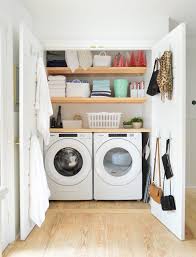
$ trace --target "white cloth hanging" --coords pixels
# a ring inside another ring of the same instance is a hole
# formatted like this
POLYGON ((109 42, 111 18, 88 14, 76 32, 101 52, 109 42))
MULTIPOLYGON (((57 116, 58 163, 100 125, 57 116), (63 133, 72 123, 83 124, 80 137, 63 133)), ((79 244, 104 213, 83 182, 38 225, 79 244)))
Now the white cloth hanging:
POLYGON ((66 50, 65 53, 65 57, 67 65, 71 70, 73 73, 78 67, 79 69, 79 62, 77 52, 76 50, 66 50))
POLYGON ((50 191, 48 187, 44 166, 42 153, 39 141, 37 137, 38 136, 33 135, 31 138, 30 147, 30 218, 36 225, 40 227, 44 221, 45 219, 45 214, 49 206, 49 203, 50 191))
POLYGON ((54 115, 53 114, 53 111, 50 97, 48 84, 45 67, 44 65, 43 58, 39 56, 37 64, 37 85, 36 98, 35 107, 37 114, 37 129, 42 136, 44 140, 44 142, 47 146, 49 144, 50 136, 50 116, 54 115))

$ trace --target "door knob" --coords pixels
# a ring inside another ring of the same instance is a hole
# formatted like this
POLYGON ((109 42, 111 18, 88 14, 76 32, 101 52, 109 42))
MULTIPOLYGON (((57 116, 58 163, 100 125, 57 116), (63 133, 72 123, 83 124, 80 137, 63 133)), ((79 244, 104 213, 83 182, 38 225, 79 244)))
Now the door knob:
POLYGON ((193 100, 192 103, 192 105, 196 105, 196 100, 193 100))

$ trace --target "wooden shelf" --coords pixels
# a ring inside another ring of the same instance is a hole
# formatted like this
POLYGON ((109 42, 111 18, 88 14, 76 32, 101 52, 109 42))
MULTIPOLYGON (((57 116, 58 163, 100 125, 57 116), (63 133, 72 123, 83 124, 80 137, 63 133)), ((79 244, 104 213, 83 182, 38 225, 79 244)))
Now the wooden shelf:
POLYGON ((89 74, 96 75, 102 74, 123 75, 143 75, 146 71, 146 67, 93 67, 86 69, 79 68, 77 69, 73 72, 69 69, 71 68, 63 67, 47 67, 47 71, 48 75, 91 75, 89 74))
POLYGON ((144 128, 138 129, 123 129, 125 128, 114 129, 106 128, 108 129, 102 128, 87 128, 77 129, 73 129, 67 128, 69 129, 63 128, 53 128, 55 129, 50 129, 50 132, 53 133, 61 133, 65 132, 69 133, 80 133, 84 132, 89 133, 118 133, 122 132, 127 133, 147 133, 151 132, 151 129, 144 128))
POLYGON ((144 103, 147 99, 147 97, 141 98, 130 98, 132 97, 120 98, 115 97, 107 98, 109 97, 98 98, 92 97, 92 98, 74 97, 52 97, 51 100, 53 104, 63 104, 70 103, 89 104, 100 104, 98 103, 107 104, 113 104, 111 103, 120 104, 140 104, 144 103))

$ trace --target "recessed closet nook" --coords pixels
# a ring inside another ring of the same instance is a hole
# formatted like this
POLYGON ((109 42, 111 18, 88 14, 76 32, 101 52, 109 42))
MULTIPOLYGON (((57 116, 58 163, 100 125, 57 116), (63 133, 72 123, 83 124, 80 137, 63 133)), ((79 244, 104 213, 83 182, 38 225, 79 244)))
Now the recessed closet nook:
MULTIPOLYGON (((31 136, 36 130, 35 98, 36 94, 36 71, 37 61, 40 56, 44 58, 47 76, 55 79, 54 76, 65 76, 67 85, 74 82, 75 84, 79 81, 90 85, 90 91, 88 96, 84 97, 77 96, 73 97, 52 94, 51 99, 55 121, 50 129, 52 142, 47 147, 43 144, 43 152, 46 170, 52 165, 59 171, 58 175, 51 174, 49 186, 54 187, 53 183, 63 171, 59 163, 61 156, 56 157, 57 163, 51 160, 53 151, 60 152, 59 148, 52 143, 67 138, 69 134, 76 142, 78 137, 80 142, 94 140, 89 151, 91 155, 90 159, 84 154, 87 148, 76 144, 75 158, 68 142, 68 154, 74 163, 76 158, 82 157, 74 173, 77 174, 85 162, 92 162, 92 175, 89 179, 93 181, 91 186, 93 191, 92 200, 108 200, 99 196, 108 190, 103 183, 103 179, 110 187, 110 191, 117 197, 110 200, 129 200, 121 198, 118 192, 129 190, 127 184, 131 181, 126 170, 122 175, 112 169, 112 164, 104 163, 110 161, 124 168, 129 160, 134 166, 134 158, 139 162, 136 152, 130 161, 127 156, 129 149, 127 141, 131 138, 133 147, 137 146, 139 154, 144 157, 150 153, 147 163, 147 169, 141 157, 140 162, 142 169, 140 177, 143 184, 142 195, 139 200, 147 199, 150 182, 150 175, 153 171, 157 138, 160 146, 160 185, 165 196, 172 195, 175 200, 175 210, 163 210, 161 204, 156 202, 152 197, 148 203, 151 213, 182 241, 185 236, 185 185, 184 181, 185 173, 185 71, 185 25, 181 24, 162 39, 154 45, 149 46, 142 42, 128 46, 122 45, 92 46, 86 47, 78 45, 78 47, 44 47, 25 25, 21 27, 20 36, 20 171, 21 239, 25 239, 35 225, 29 220, 28 206, 30 205, 29 196, 29 147, 31 136), (99 67, 77 68, 73 71, 68 67, 47 67, 47 59, 48 53, 60 51, 65 54, 68 49, 78 51, 87 50, 91 51, 92 56, 106 55, 112 58, 112 65, 115 57, 119 54, 125 57, 133 52, 142 52, 146 58, 146 63, 142 66, 135 66, 125 65, 121 67, 99 67), (162 57, 165 51, 170 51, 172 55, 173 92, 172 99, 161 99, 161 94, 150 96, 146 94, 152 74, 155 59, 162 57), (89 121, 89 113, 103 113, 120 113, 120 125, 112 127, 100 126, 94 127, 89 121), (169 180, 164 178, 164 169, 161 157, 166 153, 166 143, 169 138, 170 145, 170 160, 173 174, 169 180), (125 96, 118 95, 116 84, 119 79, 128 82, 128 90, 125 96), (129 123, 122 122, 129 121, 135 117, 140 117, 143 121, 142 128, 128 127, 129 123), (133 89, 129 89, 137 82, 141 82, 145 89, 141 95, 133 95, 133 89), (106 93, 111 92, 111 97, 100 97, 97 92, 99 87, 106 93), (101 170, 96 172, 96 165, 107 166, 107 174, 103 175, 101 170), (60 106, 62 126, 55 126, 60 106), (81 121, 80 125, 66 127, 67 121, 81 121), (123 152, 120 156, 114 150, 113 154, 108 150, 113 147, 123 152), (140 136, 143 144, 139 147, 138 142, 140 136), (103 81, 109 88, 103 89, 103 81), (107 157, 103 159, 103 153, 106 153, 107 157), (89 132, 92 136, 85 138, 89 132), (93 92, 96 97, 90 97, 93 92), (113 136, 118 140, 113 142, 113 136), (109 149, 109 144, 113 145, 109 149)), ((156 175, 154 181, 155 185, 159 186, 158 163, 158 158, 156 158, 156 175)), ((139 184, 133 184, 131 190, 135 193, 139 184)), ((62 185, 59 181, 59 186, 70 186, 63 180, 62 185)), ((78 184, 77 178, 73 183, 78 184)))

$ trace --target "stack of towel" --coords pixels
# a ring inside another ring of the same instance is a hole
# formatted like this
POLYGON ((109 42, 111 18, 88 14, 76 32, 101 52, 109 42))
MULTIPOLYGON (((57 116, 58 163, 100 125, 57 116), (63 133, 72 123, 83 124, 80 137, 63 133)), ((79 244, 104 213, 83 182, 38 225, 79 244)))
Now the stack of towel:
POLYGON ((93 87, 91 95, 91 97, 111 97, 110 80, 94 80, 93 83, 93 87))
POLYGON ((50 75, 49 77, 48 75, 48 82, 50 94, 51 97, 65 97, 66 80, 66 77, 61 75, 58 75, 54 76, 50 75))

